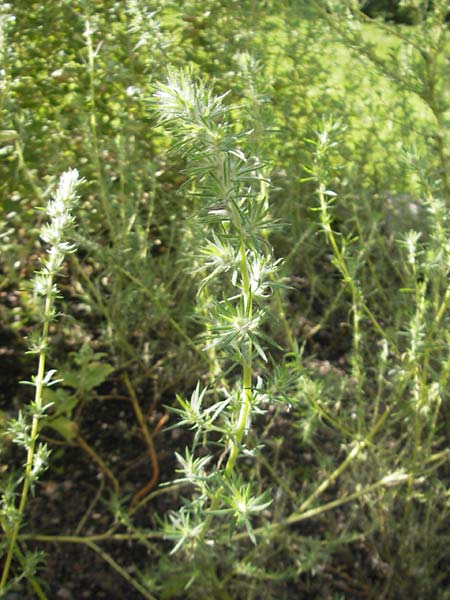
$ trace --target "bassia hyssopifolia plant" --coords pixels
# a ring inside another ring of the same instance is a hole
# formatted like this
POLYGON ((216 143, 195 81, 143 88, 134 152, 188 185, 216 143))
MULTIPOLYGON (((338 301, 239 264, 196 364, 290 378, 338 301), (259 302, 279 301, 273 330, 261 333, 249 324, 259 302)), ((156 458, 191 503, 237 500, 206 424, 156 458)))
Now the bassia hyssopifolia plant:
POLYGON ((237 132, 231 121, 232 109, 223 104, 225 96, 215 96, 204 83, 192 83, 190 73, 170 72, 166 85, 159 84, 152 100, 161 123, 171 131, 176 141, 173 148, 185 159, 189 190, 195 215, 193 223, 196 248, 190 258, 193 276, 199 276, 198 299, 206 332, 204 350, 210 353, 212 378, 209 389, 198 383, 189 401, 178 397, 179 408, 175 409, 183 425, 195 432, 192 450, 186 449, 184 455, 177 455, 183 479, 193 485, 194 495, 167 524, 167 535, 177 541, 174 551, 183 547, 187 553, 200 552, 206 548, 211 557, 213 539, 217 545, 218 527, 224 529, 219 519, 225 516, 232 529, 243 524, 254 542, 251 518, 270 505, 267 491, 252 489, 251 483, 245 480, 242 469, 243 459, 251 453, 246 444, 246 436, 255 413, 260 412, 265 398, 262 380, 254 375, 256 362, 267 361, 263 324, 267 313, 267 300, 277 283, 274 276, 278 265, 267 242, 267 231, 274 225, 268 215, 266 183, 262 178, 260 160, 245 153, 248 131, 237 132))
MULTIPOLYGON (((38 355, 38 364, 37 373, 29 383, 35 388, 34 400, 10 425, 9 430, 14 442, 26 450, 26 459, 23 476, 19 479, 22 483, 18 506, 15 501, 15 488, 18 482, 9 484, 2 497, 0 517, 7 544, 6 554, 0 588, 3 592, 8 584, 12 561, 15 555, 25 575, 31 577, 34 570, 30 567, 34 560, 23 555, 17 544, 17 539, 24 516, 28 496, 46 465, 48 457, 48 447, 39 441, 39 426, 49 406, 43 399, 43 388, 55 385, 55 370, 46 371, 46 360, 48 352, 50 324, 56 319, 55 300, 59 294, 55 280, 62 268, 65 255, 74 251, 75 247, 67 238, 74 221, 71 210, 77 198, 76 189, 80 182, 77 170, 70 170, 62 174, 55 195, 48 201, 45 211, 49 221, 41 228, 40 237, 49 247, 46 257, 42 259, 41 269, 34 277, 34 291, 42 319, 42 327, 40 332, 30 337, 29 353, 38 355)), ((42 598, 38 583, 33 580, 32 584, 35 592, 42 598)))

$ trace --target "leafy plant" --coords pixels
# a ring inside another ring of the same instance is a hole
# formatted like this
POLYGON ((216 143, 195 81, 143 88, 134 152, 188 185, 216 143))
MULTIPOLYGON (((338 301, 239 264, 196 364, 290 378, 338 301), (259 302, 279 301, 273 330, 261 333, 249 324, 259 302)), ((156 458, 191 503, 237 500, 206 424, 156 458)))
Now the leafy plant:
MULTIPOLYGON (((65 255, 75 250, 74 245, 68 241, 69 231, 74 221, 71 211, 77 199, 76 189, 80 182, 77 170, 71 170, 62 174, 54 197, 48 202, 45 210, 50 222, 42 227, 40 235, 43 241, 49 245, 48 256, 42 260, 42 268, 36 275, 34 281, 34 292, 39 303, 42 316, 42 332, 33 336, 30 342, 30 353, 38 355, 38 368, 36 376, 28 383, 35 388, 35 397, 25 413, 20 413, 17 419, 12 421, 9 428, 13 441, 26 450, 26 462, 24 468, 22 488, 18 508, 15 504, 14 495, 11 486, 2 498, 1 521, 7 541, 7 551, 0 586, 3 591, 8 583, 10 568, 15 553, 24 567, 24 572, 28 578, 33 575, 29 559, 25 559, 17 545, 17 540, 23 519, 30 490, 32 491, 47 463, 48 451, 46 444, 39 443, 39 426, 50 406, 43 398, 43 389, 52 386, 60 381, 54 378, 55 370, 45 371, 49 342, 49 328, 57 313, 54 305, 58 290, 55 280, 62 268, 65 255)), ((33 588, 42 597, 39 585, 33 580, 33 588)))
POLYGON ((28 444, 33 418, 15 381, 28 366, 18 342, 36 316, 36 304, 28 289, 17 289, 39 262, 34 206, 43 204, 65 164, 78 164, 87 182, 77 206, 76 254, 70 253, 60 309, 71 317, 51 324, 56 367, 65 384, 43 389, 42 406, 53 404, 38 420, 36 451, 43 440, 65 448, 53 454, 40 494, 28 494, 23 516, 18 514, 21 475, 13 470, 21 450, 4 437, 2 544, 6 558, 13 528, 20 522, 5 588, 46 597, 35 574, 42 556, 27 549, 52 544, 55 557, 39 570, 53 596, 61 587, 120 597, 277 599, 411 596, 446 598, 448 545, 448 275, 449 125, 447 0, 387 3, 346 0, 271 1, 197 0, 33 3, 16 0, 0 9, 1 192, 0 269, 2 379, 0 425, 19 410, 15 436, 28 444), (86 567, 86 551, 109 565, 108 575, 97 580, 93 569, 73 569, 75 559, 86 567), (163 431, 167 417, 163 402, 175 413, 179 424, 163 431), (409 26, 388 20, 407 17, 409 26), (84 468, 86 455, 96 468, 84 468), (148 86, 154 91, 148 111, 148 86))
MULTIPOLYGON (((252 490, 251 484, 242 479, 238 463, 248 452, 245 445, 245 435, 251 427, 253 415, 260 412, 265 399, 261 379, 254 380, 255 359, 267 361, 263 321, 267 310, 265 304, 277 282, 273 276, 279 263, 274 259, 264 233, 274 226, 269 216, 260 162, 257 157, 247 156, 243 149, 248 133, 236 133, 230 120, 231 110, 224 105, 224 96, 215 96, 203 83, 193 84, 189 72, 171 72, 167 84, 158 86, 153 100, 162 124, 169 127, 176 137, 175 149, 186 159, 191 194, 199 208, 197 227, 208 227, 210 233, 198 251, 192 271, 203 276, 198 293, 199 300, 204 306, 202 319, 206 324, 205 351, 214 350, 216 390, 203 388, 198 384, 189 402, 179 397, 179 408, 174 409, 181 419, 181 424, 195 431, 193 448, 178 456, 183 479, 194 486, 195 497, 170 518, 166 526, 166 535, 176 540, 174 551, 183 548, 189 557, 200 555, 206 558, 212 541, 218 542, 218 531, 213 522, 226 514, 230 525, 230 534, 237 526, 244 525, 255 543, 251 520, 271 504, 267 494, 252 490), (214 471, 208 474, 206 468, 212 457, 196 456, 197 452, 213 440, 220 450, 216 455, 214 471), (237 367, 241 370, 239 379, 228 384, 225 374, 237 367)), ((189 587, 198 578, 199 573, 193 572, 189 582, 189 587)))

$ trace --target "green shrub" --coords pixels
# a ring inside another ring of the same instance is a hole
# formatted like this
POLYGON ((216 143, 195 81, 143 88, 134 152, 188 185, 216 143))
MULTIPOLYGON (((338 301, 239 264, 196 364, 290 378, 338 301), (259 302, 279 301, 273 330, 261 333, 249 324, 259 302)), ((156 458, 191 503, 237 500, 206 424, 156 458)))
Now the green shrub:
MULTIPOLYGON (((247 2, 93 2, 78 0, 56 4, 17 2, 2 11, 1 218, 2 319, 13 336, 28 335, 39 314, 30 286, 24 285, 43 251, 35 238, 41 223, 33 208, 44 205, 59 173, 75 163, 86 182, 75 210, 77 254, 71 254, 63 268, 61 307, 68 317, 49 326, 49 363, 65 380, 42 397, 50 406, 26 449, 34 454, 37 437, 58 448, 47 462, 48 473, 56 478, 59 461, 68 468, 73 446, 85 452, 89 468, 102 476, 93 496, 80 492, 80 521, 43 536, 26 517, 25 505, 38 513, 40 488, 14 511, 21 467, 6 435, 3 451, 3 548, 7 562, 2 586, 44 597, 47 591, 34 574, 42 556, 26 551, 50 543, 83 545, 108 564, 130 593, 149 598, 446 597, 445 565, 448 560, 448 396, 449 146, 446 1, 400 3, 393 18, 412 10, 409 27, 384 20, 393 4, 327 0, 247 2), (85 525, 100 505, 103 519, 90 534, 85 525), (134 556, 114 550, 120 544, 130 544, 134 556)), ((9 388, 1 419, 26 413, 26 394, 9 388)), ((58 590, 57 574, 41 568, 52 597, 58 590)))

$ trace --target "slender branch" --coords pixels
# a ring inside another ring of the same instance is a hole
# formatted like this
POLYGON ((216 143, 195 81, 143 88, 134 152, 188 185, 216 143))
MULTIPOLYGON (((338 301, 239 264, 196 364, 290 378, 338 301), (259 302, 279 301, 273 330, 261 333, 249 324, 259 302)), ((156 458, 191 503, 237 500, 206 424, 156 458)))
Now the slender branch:
POLYGON ((149 600, 158 600, 148 590, 137 581, 129 575, 129 573, 115 561, 112 557, 93 542, 86 542, 86 545, 92 549, 95 552, 106 562, 123 578, 133 587, 149 600))
POLYGON ((158 481, 159 477, 159 463, 152 436, 147 427, 146 420, 141 409, 134 389, 127 373, 124 373, 123 379, 131 400, 134 411, 140 426, 147 445, 152 467, 152 476, 149 482, 133 496, 131 503, 132 507, 136 506, 143 497, 148 494, 158 481))
POLYGON ((79 433, 75 438, 75 442, 96 462, 100 469, 104 474, 110 481, 112 485, 113 489, 116 494, 119 494, 120 487, 117 479, 113 473, 109 468, 104 461, 100 456, 87 442, 79 433))
MULTIPOLYGON (((317 516, 323 513, 343 505, 347 503, 362 497, 382 487, 394 487, 402 485, 406 483, 408 478, 407 474, 402 474, 396 481, 384 478, 357 491, 347 496, 342 497, 306 511, 297 511, 293 513, 287 518, 275 523, 271 523, 267 525, 253 530, 255 535, 261 535, 265 536, 270 535, 282 529, 317 516)), ((247 532, 242 532, 232 536, 231 541, 235 542, 248 537, 247 532)))

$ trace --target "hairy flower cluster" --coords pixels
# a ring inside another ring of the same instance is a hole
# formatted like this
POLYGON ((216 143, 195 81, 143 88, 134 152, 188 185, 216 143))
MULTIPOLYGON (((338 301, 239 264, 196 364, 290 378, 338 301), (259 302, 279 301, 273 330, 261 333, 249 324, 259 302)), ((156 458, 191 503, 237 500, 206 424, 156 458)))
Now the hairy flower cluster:
POLYGON ((41 227, 40 238, 50 246, 47 252, 47 257, 43 259, 41 271, 35 275, 34 290, 36 295, 46 297, 57 294, 57 289, 53 282, 54 277, 61 270, 65 255, 75 251, 75 246, 71 243, 66 241, 69 232, 75 221, 71 213, 73 205, 77 198, 76 190, 80 182, 78 172, 75 168, 66 172, 61 175, 58 187, 53 197, 47 204, 45 211, 50 221, 41 227))
MULTIPOLYGON (((78 197, 76 191, 81 182, 77 169, 72 169, 62 174, 56 191, 53 198, 49 200, 44 210, 49 218, 49 222, 43 225, 40 232, 40 238, 50 246, 47 251, 47 256, 42 259, 41 270, 35 274, 33 282, 33 289, 36 299, 40 299, 39 311, 45 324, 55 319, 54 299, 58 293, 58 288, 54 282, 55 278, 61 270, 65 255, 75 251, 75 245, 67 241, 70 230, 73 226, 74 220, 71 211, 78 197)), ((29 353, 38 354, 46 349, 48 341, 47 332, 32 332, 29 339, 29 353)))
POLYGON ((191 74, 185 71, 170 71, 166 85, 160 84, 154 96, 159 111, 161 122, 167 123, 176 119, 183 120, 186 129, 198 127, 200 131, 207 125, 206 119, 216 119, 224 114, 229 110, 223 106, 222 100, 227 94, 216 96, 201 82, 193 85, 191 74))

